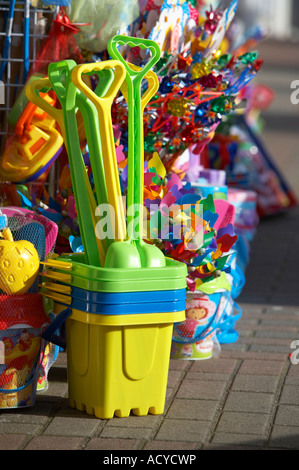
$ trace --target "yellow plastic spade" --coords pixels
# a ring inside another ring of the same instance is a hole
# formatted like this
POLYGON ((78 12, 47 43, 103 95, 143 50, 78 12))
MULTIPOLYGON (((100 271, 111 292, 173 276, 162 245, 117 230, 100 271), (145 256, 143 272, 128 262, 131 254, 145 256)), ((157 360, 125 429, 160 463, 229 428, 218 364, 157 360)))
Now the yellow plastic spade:
MULTIPOLYGON (((72 81, 77 87, 95 106, 97 110, 100 130, 100 142, 104 164, 105 178, 105 183, 107 188, 108 202, 111 207, 110 215, 114 234, 114 238, 106 241, 109 246, 114 240, 124 240, 126 237, 126 227, 124 210, 122 204, 122 200, 117 163, 111 115, 111 109, 113 101, 116 95, 125 79, 126 72, 124 66, 118 61, 103 61, 103 62, 79 65, 72 70, 72 81), (99 83, 94 92, 81 78, 85 74, 97 74, 99 78, 99 83), (109 86, 106 86, 107 80, 111 77, 109 86)), ((95 141, 98 136, 94 136, 95 141)))

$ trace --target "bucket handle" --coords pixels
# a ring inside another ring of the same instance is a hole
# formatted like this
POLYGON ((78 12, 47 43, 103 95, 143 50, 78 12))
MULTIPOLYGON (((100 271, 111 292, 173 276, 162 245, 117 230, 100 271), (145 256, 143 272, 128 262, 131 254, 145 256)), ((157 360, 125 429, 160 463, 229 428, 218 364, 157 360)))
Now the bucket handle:
POLYGON ((59 313, 57 316, 51 323, 44 331, 42 335, 43 339, 52 343, 65 349, 66 345, 66 343, 65 338, 56 334, 57 330, 60 328, 67 318, 71 315, 72 311, 69 307, 59 313))
POLYGON ((0 388, 0 393, 7 394, 15 393, 20 391, 24 389, 33 382, 36 378, 39 372, 44 358, 44 355, 45 347, 42 345, 45 344, 42 340, 39 354, 39 358, 38 365, 36 366, 34 375, 31 378, 31 379, 22 386, 15 389, 4 389, 0 388))

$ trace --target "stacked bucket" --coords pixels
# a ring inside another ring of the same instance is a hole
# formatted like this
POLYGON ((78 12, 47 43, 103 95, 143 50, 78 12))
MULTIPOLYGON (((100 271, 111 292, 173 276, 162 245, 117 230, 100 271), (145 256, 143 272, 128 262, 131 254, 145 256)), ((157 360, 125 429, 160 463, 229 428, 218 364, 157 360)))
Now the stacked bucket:
POLYGON ((132 411, 135 415, 161 414, 164 410, 173 327, 174 322, 182 322, 185 318, 186 282, 187 266, 168 258, 165 267, 136 269, 117 269, 101 268, 85 265, 83 253, 77 253, 46 262, 43 277, 42 291, 44 295, 55 302, 54 312, 57 316, 45 332, 45 338, 61 346, 66 346, 67 356, 69 399, 70 406, 102 419, 108 419, 114 416, 125 417, 132 411))

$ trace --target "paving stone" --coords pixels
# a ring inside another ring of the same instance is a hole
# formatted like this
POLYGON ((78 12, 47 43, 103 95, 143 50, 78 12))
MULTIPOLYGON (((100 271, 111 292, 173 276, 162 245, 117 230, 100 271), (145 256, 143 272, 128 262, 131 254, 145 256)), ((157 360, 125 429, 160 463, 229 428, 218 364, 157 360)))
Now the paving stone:
POLYGON ((249 413, 253 412, 260 413, 270 413, 271 411, 274 399, 274 394, 266 393, 253 392, 243 391, 230 391, 224 407, 224 411, 248 412, 249 413))
MULTIPOLYGON (((260 351, 258 352, 246 350, 246 351, 240 351, 227 350, 224 346, 221 351, 221 356, 226 359, 227 357, 241 360, 256 361, 275 361, 285 363, 286 360, 285 353, 277 353, 265 351, 260 351)), ((280 370, 280 365, 279 368, 280 370)))
POLYGON ((177 394, 177 398, 197 399, 208 400, 217 400, 221 399, 226 389, 226 382, 215 381, 203 382, 200 380, 190 380, 184 379, 178 390, 177 394))
POLYGON ((271 344, 267 344, 263 343, 257 344, 250 344, 250 351, 257 351, 259 352, 264 351, 275 352, 279 352, 285 355, 286 359, 287 358, 290 351, 290 349, 288 345, 284 346, 275 345, 271 344))
POLYGON ((84 450, 136 450, 141 448, 142 441, 135 439, 101 438, 91 438, 90 440, 84 448, 84 450))
POLYGON ((153 429, 147 428, 133 427, 135 428, 129 427, 123 427, 109 426, 105 426, 98 437, 105 438, 109 438, 132 439, 143 439, 147 440, 152 438, 154 433, 153 429))
POLYGON ((273 376, 266 376, 250 374, 250 375, 241 374, 237 374, 231 387, 231 390, 235 391, 254 392, 274 393, 277 387, 280 378, 273 376))
POLYGON ((190 420, 182 419, 166 419, 162 424, 156 436, 155 435, 155 440, 183 441, 182 440, 189 442, 204 443, 207 437, 209 431, 210 425, 209 421, 190 420))
POLYGON ((269 376, 279 376, 283 368, 285 363, 283 362, 267 360, 244 360, 240 367, 239 372, 241 374, 249 374, 269 376))
POLYGON ((30 442, 27 445, 24 450, 35 450, 39 451, 48 450, 81 450, 83 446, 84 442, 83 438, 76 437, 56 436, 47 436, 41 435, 43 436, 37 436, 32 438, 30 442))
POLYGON ((297 334, 297 327, 284 327, 283 329, 279 326, 273 326, 270 328, 263 325, 260 325, 255 328, 255 337, 258 338, 271 338, 276 339, 285 338, 289 340, 293 339, 295 334, 297 334))
POLYGON ((285 378, 284 383, 286 384, 295 385, 299 385, 299 364, 292 364, 290 361, 290 365, 285 378))
POLYGON ((277 425, 274 425, 269 445, 269 447, 276 448, 283 448, 288 449, 299 450, 299 426, 293 426, 295 427, 285 425, 281 426, 277 425))
POLYGON ((16 434, 0 434, 0 450, 19 450, 23 448, 23 446, 28 439, 28 435, 16 434))
MULTIPOLYGON (((287 312, 287 313, 291 312, 293 316, 294 315, 299 315, 299 307, 290 306, 284 305, 273 305, 269 306, 266 306, 265 314, 266 313, 276 313, 280 315, 283 313, 287 312)), ((298 284, 297 282, 296 289, 298 288, 298 284)))
POLYGON ((225 373, 211 372, 203 372, 195 370, 191 368, 186 374, 185 379, 186 380, 199 380, 203 382, 210 381, 217 381, 224 382, 230 379, 230 374, 225 373))
POLYGON ((111 419, 106 422, 105 427, 129 427, 144 428, 142 427, 152 428, 156 428, 159 424, 162 419, 163 419, 163 415, 153 415, 149 414, 145 416, 132 415, 128 417, 111 419))
POLYGON ((278 408, 275 420, 275 424, 278 425, 298 426, 299 420, 299 407, 297 406, 280 404, 278 408))
POLYGON ((218 445, 249 446, 253 446, 257 448, 260 448, 266 445, 267 439, 262 437, 255 437, 251 435, 241 434, 234 434, 228 433, 216 432, 212 440, 212 445, 218 445))
POLYGON ((51 419, 47 413, 45 416, 41 415, 37 411, 35 415, 34 412, 35 407, 27 408, 24 413, 19 413, 17 409, 15 413, 7 411, 2 412, 0 416, 0 423, 20 423, 18 424, 24 423, 31 424, 46 425, 51 419))
POLYGON ((42 434, 46 435, 50 435, 73 436, 92 436, 99 428, 99 426, 104 425, 102 421, 92 417, 90 418, 79 418, 71 416, 58 417, 54 417, 50 424, 49 424, 42 434))
POLYGON ((236 434, 236 433, 245 434, 251 434, 255 436, 266 436, 269 420, 269 415, 266 414, 256 413, 236 412, 228 411, 224 411, 221 417, 217 426, 217 432, 224 432, 236 434))
POLYGON ((199 361, 193 361, 192 365, 189 372, 203 372, 229 374, 233 372, 237 364, 237 361, 233 359, 224 359, 220 357, 218 358, 213 358, 205 360, 199 361))
POLYGON ((280 403, 283 404, 289 404, 299 406, 299 384, 298 386, 294 385, 284 385, 280 399, 280 403))
POLYGON ((168 381, 167 383, 169 387, 178 387, 183 376, 184 376, 184 372, 183 372, 179 370, 170 370, 168 376, 168 381))
POLYGON ((147 442, 143 448, 145 450, 161 450, 165 451, 170 450, 174 451, 178 450, 192 450, 197 449, 197 443, 188 442, 182 441, 168 441, 156 440, 152 440, 147 442))
POLYGON ((178 370, 185 371, 189 369, 191 364, 190 363, 189 361, 177 359, 170 359, 169 366, 169 370, 178 370))
POLYGON ((179 399, 175 399, 171 405, 167 413, 166 418, 178 419, 203 420, 212 420, 217 410, 218 406, 218 402, 211 400, 179 399))
POLYGON ((28 423, 8 422, 0 422, 0 438, 2 434, 20 434, 35 435, 39 433, 43 429, 43 425, 40 425, 36 423, 28 423))
POLYGON ((247 446, 246 444, 242 446, 230 444, 209 444, 204 447, 204 450, 208 450, 215 451, 215 450, 222 451, 228 451, 226 450, 235 451, 240 451, 245 450, 243 451, 256 450, 260 450, 260 446, 258 449, 256 446, 247 446))

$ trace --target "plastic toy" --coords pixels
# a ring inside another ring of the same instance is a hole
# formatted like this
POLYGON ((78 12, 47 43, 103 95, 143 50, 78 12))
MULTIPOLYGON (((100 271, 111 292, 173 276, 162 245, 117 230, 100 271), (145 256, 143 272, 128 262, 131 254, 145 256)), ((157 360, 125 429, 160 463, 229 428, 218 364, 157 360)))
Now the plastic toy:
POLYGON ((150 267, 165 266, 165 261, 163 253, 155 246, 145 243, 142 239, 143 230, 141 209, 143 206, 143 176, 144 168, 143 145, 143 121, 142 116, 145 105, 158 89, 158 79, 149 82, 149 87, 143 99, 141 97, 141 83, 146 74, 160 58, 160 50, 157 44, 153 41, 117 35, 108 42, 108 51, 113 58, 121 61, 126 69, 126 76, 127 92, 124 96, 128 104, 128 182, 127 205, 127 230, 128 240, 124 242, 115 242, 109 247, 106 257, 105 266, 110 267, 124 268, 141 267, 150 267), (127 45, 144 49, 149 49, 153 55, 142 69, 131 68, 130 64, 126 62, 118 50, 117 45, 127 45), (137 209, 138 213, 136 220, 137 234, 134 233, 134 227, 132 211, 137 209))
POLYGON ((49 290, 43 290, 42 294, 49 299, 53 300, 57 303, 67 306, 80 311, 92 314, 111 315, 143 314, 145 314, 185 311, 185 298, 171 301, 153 302, 150 300, 147 302, 133 303, 118 303, 116 299, 110 303, 103 303, 99 302, 95 303, 65 295, 49 290))
MULTIPOLYGON (((48 114, 43 112, 32 103, 28 102, 15 126, 13 139, 8 140, 8 144, 3 153, 0 164, 0 175, 2 178, 12 182, 20 182, 24 181, 29 182, 38 178, 50 167, 62 151, 63 141, 62 136, 56 128, 55 120, 51 118, 48 114)), ((53 104, 56 100, 47 94, 44 94, 44 99, 53 104)))
MULTIPOLYGON (((53 248, 55 244, 58 232, 58 227, 56 223, 51 221, 50 219, 34 211, 19 207, 8 206, 2 208, 2 213, 8 218, 14 218, 17 222, 21 221, 25 223, 26 219, 26 226, 28 223, 28 221, 37 222, 43 226, 45 231, 45 239, 44 256, 47 257, 53 248)), ((0 229, 4 227, 0 227, 0 229)))
POLYGON ((125 305, 137 303, 139 304, 153 302, 153 303, 174 302, 181 300, 185 300, 186 294, 186 289, 179 289, 160 291, 123 292, 94 292, 73 286, 61 284, 57 282, 43 282, 41 287, 63 295, 71 296, 72 298, 90 303, 112 304, 118 303, 125 304, 125 305))
MULTIPOLYGON (((95 144, 96 134, 91 135, 90 141, 92 146, 88 143, 89 151, 95 184, 97 194, 101 194, 101 187, 107 187, 108 200, 100 201, 111 205, 113 209, 113 219, 111 222, 114 229, 114 239, 119 240, 124 240, 126 236, 126 232, 124 212, 121 202, 121 195, 113 131, 111 117, 111 108, 113 101, 125 78, 126 72, 123 64, 118 61, 105 61, 94 64, 86 64, 77 66, 72 72, 72 81, 77 87, 96 107, 98 114, 98 123, 100 131, 100 143, 101 153, 98 153, 97 158, 93 151, 95 144), (99 78, 99 83, 94 93, 86 84, 82 79, 82 74, 97 74, 99 78), (104 161, 105 174, 100 178, 103 169, 98 170, 98 161, 101 154, 104 161)), ((109 247, 113 240, 111 237, 105 240, 109 247)))
POLYGON ((27 96, 31 101, 36 103, 54 117, 58 123, 65 142, 69 158, 72 182, 76 205, 77 213, 81 236, 87 261, 90 265, 100 266, 100 254, 103 252, 100 240, 95 237, 95 227, 96 223, 95 219, 96 203, 85 167, 81 152, 77 126, 76 113, 76 103, 77 89, 70 79, 71 70, 77 65, 73 60, 63 61, 49 65, 49 79, 41 79, 31 83, 27 89, 27 96), (53 87, 61 104, 62 110, 49 106, 39 95, 39 92, 43 89, 49 87, 53 87), (65 79, 61 81, 63 75, 65 79))
POLYGON ((169 364, 169 354, 171 343, 171 336, 174 322, 182 321, 185 316, 184 312, 172 312, 138 315, 108 315, 88 314, 74 309, 58 306, 57 315, 51 327, 44 332, 43 336, 47 341, 49 337, 55 344, 56 338, 53 334, 65 321, 68 369, 69 405, 73 407, 102 419, 109 419, 116 415, 120 417, 130 416, 131 409, 135 415, 160 414, 164 411, 169 364))
POLYGON ((154 291, 134 292, 117 292, 113 293, 105 292, 94 292, 53 282, 44 282, 41 286, 41 293, 45 296, 57 302, 85 312, 118 315, 118 314, 153 313, 176 311, 181 311, 185 309, 186 289, 180 289, 152 292, 154 291))
POLYGON ((22 240, 18 241, 14 241, 12 234, 9 228, 5 228, 1 234, 3 238, 0 241, 0 260, 1 264, 0 275, 0 289, 7 294, 21 294, 27 291, 31 287, 35 280, 39 269, 39 259, 38 254, 33 244, 27 241, 22 240))
POLYGON ((56 259, 48 259, 45 263, 41 263, 47 268, 41 273, 43 277, 69 285, 96 292, 112 292, 110 293, 125 292, 160 291, 182 289, 186 288, 186 282, 187 268, 185 264, 172 259, 166 258, 166 264, 164 267, 150 268, 113 269, 90 266, 86 265, 84 253, 75 253, 77 254, 64 255, 56 259))
POLYGON ((34 405, 35 399, 39 368, 42 362, 45 343, 41 336, 44 329, 48 326, 50 322, 44 311, 43 298, 40 294, 30 294, 26 292, 25 294, 5 295, 0 295, 0 309, 1 313, 0 324, 0 341, 3 346, 3 360, 0 366, 0 408, 20 408, 34 405))

